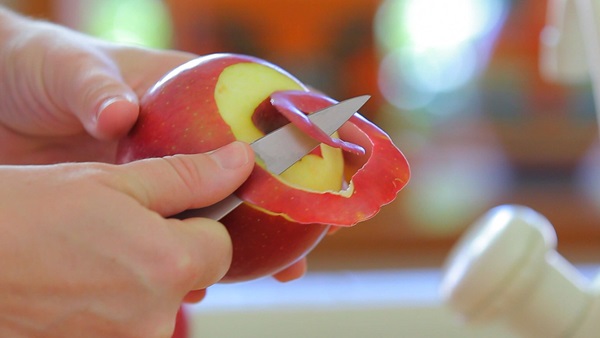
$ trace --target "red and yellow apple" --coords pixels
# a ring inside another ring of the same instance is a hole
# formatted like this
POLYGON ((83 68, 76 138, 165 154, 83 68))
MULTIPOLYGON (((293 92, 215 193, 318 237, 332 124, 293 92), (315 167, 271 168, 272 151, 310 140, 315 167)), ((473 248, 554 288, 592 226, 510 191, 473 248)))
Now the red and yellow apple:
MULTIPOLYGON (((233 282, 249 280, 273 274, 284 269, 303 257, 321 240, 330 226, 350 226, 374 216, 382 206, 392 201, 409 179, 409 167, 405 158, 384 132, 356 113, 339 131, 281 175, 274 175, 265 169, 258 158, 253 172, 248 180, 236 193, 245 202, 221 220, 230 234, 233 245, 233 255, 231 267, 222 281, 233 282)), ((291 121, 313 136, 315 127, 297 114, 309 114, 336 103, 332 99, 311 91, 293 76, 277 66, 257 58, 238 54, 214 54, 195 59, 171 71, 142 97, 139 120, 130 133, 119 144, 118 161, 122 163, 144 158, 170 155, 208 152, 236 140, 250 143, 291 121)))

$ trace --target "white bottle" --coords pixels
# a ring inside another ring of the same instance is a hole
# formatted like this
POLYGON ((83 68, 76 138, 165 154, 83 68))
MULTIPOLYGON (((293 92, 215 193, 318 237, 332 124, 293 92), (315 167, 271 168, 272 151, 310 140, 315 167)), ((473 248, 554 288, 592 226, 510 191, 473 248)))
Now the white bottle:
POLYGON ((600 277, 592 284, 556 251, 556 233, 547 219, 533 210, 522 206, 507 205, 494 208, 476 222, 454 249, 448 260, 441 286, 443 300, 468 323, 481 323, 494 320, 504 320, 518 334, 524 337, 549 338, 555 337, 586 338, 600 337, 600 277))

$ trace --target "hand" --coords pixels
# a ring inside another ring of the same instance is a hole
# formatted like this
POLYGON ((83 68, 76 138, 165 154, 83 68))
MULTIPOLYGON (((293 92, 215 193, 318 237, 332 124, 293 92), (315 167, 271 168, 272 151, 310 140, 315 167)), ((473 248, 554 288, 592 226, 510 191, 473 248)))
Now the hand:
POLYGON ((116 140, 127 132, 136 121, 139 109, 138 98, 164 74, 179 65, 197 56, 192 54, 173 51, 161 51, 114 44, 93 38, 54 24, 27 19, 0 8, 0 94, 0 163, 21 164, 40 164, 73 161, 91 161, 114 162, 116 140))
MULTIPOLYGON (((160 51, 109 43, 78 33, 57 25, 27 19, 0 8, 0 64, 6 65, 0 75, 0 164, 42 164, 93 161, 113 163, 117 139, 127 133, 137 118, 139 108, 138 99, 143 93, 168 71, 197 56, 192 54, 174 51, 160 51)), ((285 281, 301 277, 306 267, 304 260, 275 276, 278 280, 285 281)), ((198 300, 204 291, 194 291, 185 296, 186 301, 198 300)), ((82 169, 82 167, 61 164, 60 168, 82 169)), ((31 170, 45 170, 51 167, 26 169, 31 170)), ((28 205, 34 205, 34 199, 28 205)))
POLYGON ((253 166, 253 155, 248 145, 236 142, 209 155, 184 155, 139 161, 120 166, 96 163, 74 163, 45 166, 0 166, 0 183, 3 193, 0 197, 0 254, 2 265, 0 276, 0 337, 168 337, 172 332, 177 309, 190 290, 203 289, 216 282, 227 272, 231 257, 231 242, 224 227, 220 223, 206 219, 187 219, 183 221, 165 218, 189 208, 196 208, 212 204, 234 191, 249 175, 253 166))

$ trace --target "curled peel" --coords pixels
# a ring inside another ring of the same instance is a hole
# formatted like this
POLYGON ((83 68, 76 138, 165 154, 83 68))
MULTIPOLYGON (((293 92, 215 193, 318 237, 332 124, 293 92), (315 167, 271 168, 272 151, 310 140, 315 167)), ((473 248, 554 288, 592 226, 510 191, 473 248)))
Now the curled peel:
POLYGON ((288 90, 286 91, 278 91, 271 94, 270 97, 271 104, 285 117, 298 128, 311 137, 327 145, 360 155, 365 154, 365 150, 361 146, 332 137, 324 132, 307 117, 306 112, 314 112, 328 107, 338 102, 330 98, 316 93, 297 90, 288 90))
MULTIPOLYGON (((356 114, 338 130, 340 138, 339 142, 327 136, 327 142, 321 142, 350 151, 345 153, 344 163, 348 176, 348 187, 340 191, 318 192, 292 188, 276 176, 257 165, 247 182, 237 191, 238 196, 248 203, 271 213, 278 214, 299 223, 318 223, 339 226, 351 226, 375 216, 383 206, 393 201, 398 193, 408 182, 410 175, 410 170, 407 160, 385 132, 358 114, 356 114)), ((336 102, 322 95, 309 92, 283 91, 275 94, 275 100, 279 107, 284 106, 283 110, 292 111, 290 121, 310 135, 320 140, 324 140, 323 135, 314 134, 314 127, 307 118, 298 116, 297 111, 315 111, 331 105, 336 102), (282 101, 281 96, 288 97, 282 101)))

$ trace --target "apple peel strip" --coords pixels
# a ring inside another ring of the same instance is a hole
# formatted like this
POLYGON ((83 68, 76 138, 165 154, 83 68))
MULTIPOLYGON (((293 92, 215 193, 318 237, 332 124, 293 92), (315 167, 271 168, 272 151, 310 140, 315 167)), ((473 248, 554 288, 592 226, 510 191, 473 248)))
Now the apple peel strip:
MULTIPOLYGON (((357 113, 337 131, 345 144, 357 145, 367 152, 363 156, 354 152, 346 152, 344 157, 345 169, 350 173, 349 184, 346 189, 336 192, 318 192, 293 188, 260 166, 256 166, 249 179, 238 189, 237 194, 244 201, 267 212, 280 215, 296 222, 306 224, 315 223, 346 227, 351 226, 371 218, 377 214, 383 206, 393 201, 401 189, 407 184, 410 177, 410 167, 405 157, 384 131, 357 113), (263 196, 270 196, 266 200, 263 196)), ((322 109, 333 103, 329 98, 309 92, 299 92, 297 96, 303 95, 312 97, 310 108, 322 109)), ((296 109, 302 110, 308 108, 304 105, 296 109)), ((339 148, 341 143, 335 142, 339 148)), ((292 100, 296 103, 301 100, 292 100)))
POLYGON ((335 100, 313 92, 309 92, 298 90, 286 90, 284 91, 276 91, 270 95, 270 102, 277 110, 281 114, 302 131, 316 140, 327 145, 360 155, 365 155, 365 149, 358 145, 335 138, 328 135, 311 121, 307 116, 306 112, 312 113, 330 106, 337 103, 335 100))

